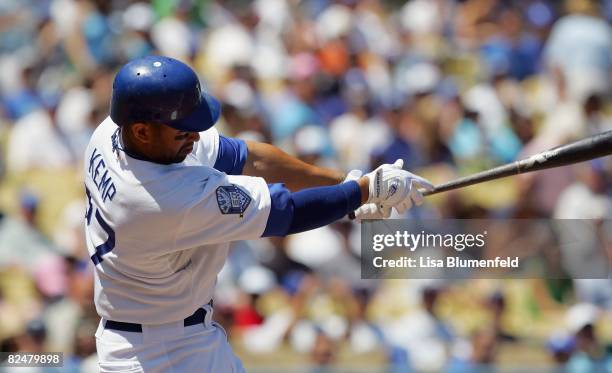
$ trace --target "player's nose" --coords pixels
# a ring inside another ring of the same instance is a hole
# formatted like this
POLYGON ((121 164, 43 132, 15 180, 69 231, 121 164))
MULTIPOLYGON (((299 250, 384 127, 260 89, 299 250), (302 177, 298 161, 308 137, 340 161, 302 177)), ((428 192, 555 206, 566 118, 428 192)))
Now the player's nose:
POLYGON ((199 132, 190 132, 189 135, 189 140, 194 142, 199 141, 200 137, 200 136, 199 132))

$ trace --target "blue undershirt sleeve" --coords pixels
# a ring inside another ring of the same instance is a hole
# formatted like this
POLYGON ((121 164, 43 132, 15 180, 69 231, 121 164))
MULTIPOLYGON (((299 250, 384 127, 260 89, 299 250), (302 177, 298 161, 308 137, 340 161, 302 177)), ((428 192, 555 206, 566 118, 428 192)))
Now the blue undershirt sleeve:
POLYGON ((361 192, 358 184, 353 181, 331 186, 311 188, 292 193, 282 184, 269 184, 271 199, 271 208, 267 223, 262 237, 275 236, 284 236, 290 234, 302 232, 324 226, 337 220, 359 207, 361 202, 361 192))
POLYGON ((239 139, 224 137, 226 136, 219 135, 219 147, 217 155, 217 158, 213 167, 218 170, 230 175, 241 175, 245 164, 248 152, 247 146, 245 141, 239 139))

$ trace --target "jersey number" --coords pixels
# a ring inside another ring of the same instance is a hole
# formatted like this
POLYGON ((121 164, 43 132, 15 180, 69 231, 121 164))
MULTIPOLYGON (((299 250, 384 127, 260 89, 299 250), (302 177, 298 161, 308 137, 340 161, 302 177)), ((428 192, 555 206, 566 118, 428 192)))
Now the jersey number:
POLYGON ((90 257, 93 262, 95 266, 103 261, 102 256, 106 254, 112 250, 115 246, 115 233, 111 227, 104 220, 100 214, 99 209, 95 208, 92 203, 92 199, 90 191, 85 187, 88 203, 87 209, 85 215, 87 226, 90 226, 93 214, 95 209, 95 219, 100 226, 106 233, 108 237, 106 241, 99 245, 95 247, 95 253, 90 257))

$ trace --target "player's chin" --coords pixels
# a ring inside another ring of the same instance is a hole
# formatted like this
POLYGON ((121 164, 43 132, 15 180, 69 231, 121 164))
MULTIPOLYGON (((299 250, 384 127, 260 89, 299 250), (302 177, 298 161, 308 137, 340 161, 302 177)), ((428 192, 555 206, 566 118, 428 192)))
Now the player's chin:
POLYGON ((170 165, 168 164, 182 163, 187 157, 188 154, 185 154, 181 152, 173 155, 168 155, 167 157, 163 159, 158 161, 158 163, 170 165))
POLYGON ((185 157, 193 151, 193 143, 183 147, 179 150, 178 156, 183 156, 185 157))
POLYGON ((176 156, 172 159, 170 163, 180 163, 184 161, 187 157, 188 154, 180 154, 176 156))
POLYGON ((179 163, 185 160, 188 155, 193 151, 193 145, 191 145, 180 149, 179 151, 176 155, 175 160, 174 158, 175 163, 179 163))

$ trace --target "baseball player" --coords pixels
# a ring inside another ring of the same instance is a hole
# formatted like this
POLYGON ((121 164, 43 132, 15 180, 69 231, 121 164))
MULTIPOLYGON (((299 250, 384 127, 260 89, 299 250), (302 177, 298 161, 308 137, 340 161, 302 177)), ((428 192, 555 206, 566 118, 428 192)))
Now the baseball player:
POLYGON ((417 188, 432 188, 429 182, 402 169, 401 162, 383 165, 363 177, 353 174, 345 179, 340 173, 306 164, 267 144, 243 141, 222 136, 212 127, 220 116, 220 103, 203 90, 194 71, 180 61, 160 56, 149 56, 129 62, 121 68, 114 80, 110 114, 94 132, 86 150, 84 168, 87 203, 85 228, 88 250, 95 267, 95 305, 101 319, 96 335, 100 370, 139 372, 241 372, 243 368, 229 346, 224 330, 212 320, 212 299, 216 278, 228 254, 229 242, 271 236, 283 236, 324 226, 355 210, 358 218, 388 216, 392 206, 401 212, 423 199, 417 188))

